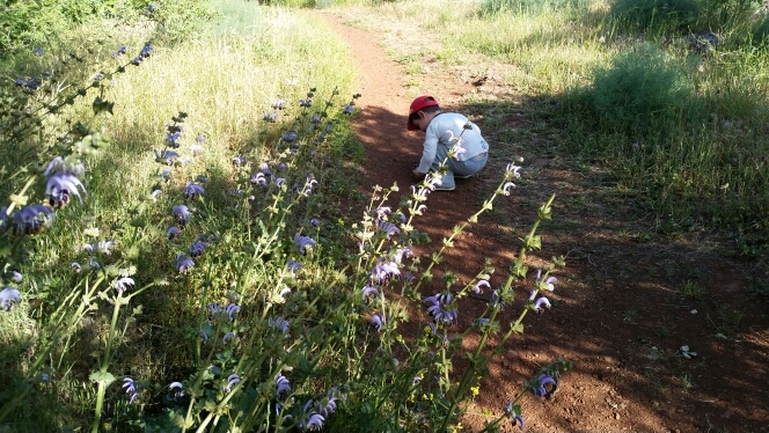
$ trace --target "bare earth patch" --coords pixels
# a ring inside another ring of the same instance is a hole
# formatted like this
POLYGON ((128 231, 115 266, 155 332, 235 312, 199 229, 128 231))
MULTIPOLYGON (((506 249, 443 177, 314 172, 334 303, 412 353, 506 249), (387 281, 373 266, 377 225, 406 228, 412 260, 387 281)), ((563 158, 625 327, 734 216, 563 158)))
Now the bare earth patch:
MULTIPOLYGON (((456 110, 474 116, 492 145, 490 165, 476 177, 459 182, 455 191, 430 195, 427 215, 417 222, 420 230, 428 233, 433 242, 417 251, 424 256, 437 249, 442 238, 450 235, 452 227, 474 213, 499 182, 504 167, 514 155, 525 156, 523 178, 512 197, 499 197, 494 210, 460 237, 439 268, 453 271, 465 282, 478 273, 488 257, 497 269, 491 283, 501 284, 540 205, 554 192, 556 196, 552 221, 542 225, 543 249, 528 257, 527 263, 532 270, 547 264, 552 256, 566 256, 567 268, 559 274, 552 309, 543 314, 527 316, 525 334, 509 340, 505 355, 490 366, 491 374, 461 422, 467 431, 480 431, 490 411, 497 415, 539 368, 561 356, 575 362, 575 368, 564 375, 560 389, 551 401, 528 396, 522 401, 528 432, 615 432, 624 431, 682 432, 705 431, 752 432, 769 430, 769 321, 766 297, 749 291, 751 280, 763 274, 762 264, 731 259, 724 254, 726 241, 703 231, 676 237, 663 236, 653 229, 655 218, 634 207, 632 197, 623 197, 612 186, 612 176, 595 167, 579 166, 548 148, 547 139, 559 132, 533 123, 523 111, 501 113, 498 119, 487 113, 468 113, 461 103, 470 100, 515 102, 519 96, 505 80, 505 64, 480 68, 446 68, 428 56, 418 56, 420 43, 436 43, 404 27, 394 31, 368 31, 345 24, 355 18, 316 11, 349 45, 358 66, 361 115, 355 120, 356 133, 368 150, 364 169, 370 186, 390 186, 395 182, 405 191, 412 182, 409 176, 421 153, 421 135, 405 131, 408 103, 419 94, 433 94, 446 110, 456 110), (417 47, 408 64, 393 61, 383 44, 417 47), (530 139, 512 143, 498 140, 512 130, 527 132, 530 139)), ((483 300, 469 298, 460 307, 460 327, 467 325, 483 307, 483 300)), ((439 277, 427 291, 440 291, 439 277)), ((521 286, 519 299, 525 299, 529 289, 521 286)), ((516 317, 520 310, 509 309, 507 319, 516 317)), ((396 23, 382 23, 380 29, 391 28, 396 23)), ((502 431, 514 431, 507 423, 502 431)))

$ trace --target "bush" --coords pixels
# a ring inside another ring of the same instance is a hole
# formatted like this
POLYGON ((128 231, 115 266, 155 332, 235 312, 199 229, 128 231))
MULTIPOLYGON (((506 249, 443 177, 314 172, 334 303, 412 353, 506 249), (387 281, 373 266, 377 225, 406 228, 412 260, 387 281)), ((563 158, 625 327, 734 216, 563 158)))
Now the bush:
POLYGON ((486 0, 481 7, 481 14, 492 14, 505 11, 511 11, 515 13, 540 13, 550 11, 575 10, 585 10, 588 4, 588 0, 486 0))
POLYGON ((610 11, 610 17, 622 23, 631 31, 644 31, 663 34, 669 31, 689 30, 697 22, 700 12, 700 6, 693 0, 615 0, 610 11))
POLYGON ((642 44, 637 49, 618 56, 610 66, 596 70, 592 86, 587 93, 587 101, 607 129, 633 136, 646 136, 665 132, 659 128, 673 120, 682 118, 687 102, 692 100, 693 86, 680 66, 673 65, 659 48, 651 44, 642 44))

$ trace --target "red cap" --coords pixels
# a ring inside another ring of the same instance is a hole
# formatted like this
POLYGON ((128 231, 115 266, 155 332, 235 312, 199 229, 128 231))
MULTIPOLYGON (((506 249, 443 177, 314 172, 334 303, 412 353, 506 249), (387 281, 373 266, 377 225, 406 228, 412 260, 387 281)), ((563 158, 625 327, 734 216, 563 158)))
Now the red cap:
POLYGON ((416 112, 430 106, 439 106, 438 102, 431 96, 427 95, 423 95, 414 99, 410 106, 408 122, 407 126, 408 130, 415 130, 419 128, 411 122, 411 115, 416 112))

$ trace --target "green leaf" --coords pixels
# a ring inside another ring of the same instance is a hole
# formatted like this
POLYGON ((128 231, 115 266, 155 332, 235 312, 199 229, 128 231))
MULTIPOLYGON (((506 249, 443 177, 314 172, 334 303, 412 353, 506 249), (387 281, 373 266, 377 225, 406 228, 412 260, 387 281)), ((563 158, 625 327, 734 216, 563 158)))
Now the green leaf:
POLYGON ((105 371, 105 372, 98 371, 92 373, 89 377, 90 380, 95 383, 103 384, 105 389, 109 385, 117 380, 111 373, 105 371))

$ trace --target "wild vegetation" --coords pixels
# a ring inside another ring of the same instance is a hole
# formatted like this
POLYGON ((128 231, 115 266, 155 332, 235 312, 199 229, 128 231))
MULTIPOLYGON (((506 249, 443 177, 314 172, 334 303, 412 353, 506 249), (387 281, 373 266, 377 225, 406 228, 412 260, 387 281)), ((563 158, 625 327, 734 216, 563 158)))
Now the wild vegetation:
MULTIPOLYGON (((477 386, 495 352, 483 350, 491 335, 502 341, 520 332, 527 312, 548 309, 547 292, 558 289, 550 269, 528 270, 523 262, 527 253, 540 247, 539 223, 550 218, 552 200, 542 204, 502 287, 488 287, 489 267, 466 285, 445 276, 445 290, 422 299, 419 289, 432 278, 432 268, 463 230, 511 193, 520 173, 512 158, 499 174, 499 184, 469 220, 461 223, 426 264, 409 252, 426 237, 418 231, 434 178, 403 191, 394 186, 361 195, 355 182, 363 153, 347 123, 357 113, 353 71, 342 44, 322 24, 283 6, 361 7, 419 20, 447 40, 446 51, 433 53, 449 66, 472 59, 503 60, 518 65, 517 74, 505 78, 525 95, 532 115, 563 127, 562 152, 611 167, 628 195, 660 216, 660 229, 684 231, 698 224, 738 233, 742 254, 763 254, 767 235, 767 89, 766 14, 756 1, 711 2, 465 1, 453 8, 419 2, 273 2, 269 7, 252 2, 78 2, 50 0, 49 4, 14 2, 0 15, 4 29, 0 126, 1 173, 0 250, 3 284, 0 294, 0 429, 15 431, 101 430, 154 431, 453 431, 467 402, 483 390, 477 386), (457 318, 456 301, 474 292, 488 296, 487 310, 468 329, 448 331, 457 318), (423 332, 412 339, 401 332, 414 305, 420 307, 423 332), (513 289, 530 271, 537 274, 529 299, 515 299, 513 289), (510 324, 497 319, 501 308, 517 308, 521 314, 510 324), (460 344, 468 333, 478 334, 481 344, 467 353, 460 344), (457 375, 451 363, 464 354, 472 366, 457 375)), ((503 422, 523 427, 525 410, 517 400, 526 393, 549 395, 571 362, 557 358, 532 377, 486 430, 497 431, 503 422)), ((505 112, 505 101, 469 101, 468 106, 489 107, 489 121, 505 112)))

